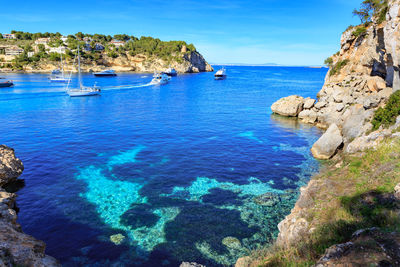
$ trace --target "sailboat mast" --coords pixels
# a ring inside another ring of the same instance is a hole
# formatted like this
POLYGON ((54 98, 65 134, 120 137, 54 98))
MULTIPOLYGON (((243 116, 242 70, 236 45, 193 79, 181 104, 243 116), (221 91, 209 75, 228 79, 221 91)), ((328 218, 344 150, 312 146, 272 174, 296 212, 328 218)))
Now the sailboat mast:
POLYGON ((64 71, 63 62, 63 58, 62 54, 60 54, 61 58, 61 62, 62 74, 63 79, 64 77, 64 71))
POLYGON ((78 73, 80 88, 82 87, 81 71, 80 62, 80 55, 79 42, 78 44, 78 73))

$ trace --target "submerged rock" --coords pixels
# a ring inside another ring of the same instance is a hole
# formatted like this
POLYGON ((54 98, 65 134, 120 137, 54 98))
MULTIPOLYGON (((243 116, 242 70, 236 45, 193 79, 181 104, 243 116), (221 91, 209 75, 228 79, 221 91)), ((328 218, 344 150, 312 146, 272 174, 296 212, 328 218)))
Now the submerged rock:
POLYGON ((280 196, 274 193, 270 192, 261 195, 254 198, 254 202, 259 205, 271 207, 274 206, 280 202, 280 196))
POLYGON ((292 95, 281 99, 274 103, 271 107, 272 111, 277 114, 284 116, 295 117, 302 111, 304 102, 304 98, 296 95, 292 95))
POLYGON ((125 239, 125 236, 121 234, 118 234, 110 236, 110 241, 112 242, 116 245, 118 245, 122 244, 125 239))
POLYGON ((193 262, 182 262, 180 266, 181 267, 206 267, 206 266, 193 262))
POLYGON ((226 237, 222 240, 222 244, 229 248, 234 249, 241 249, 241 244, 240 240, 234 237, 226 237))
POLYGON ((313 146, 311 149, 311 151, 314 157, 318 159, 329 159, 335 154, 337 150, 343 142, 343 139, 340 131, 336 124, 332 124, 328 129, 321 137, 313 146))

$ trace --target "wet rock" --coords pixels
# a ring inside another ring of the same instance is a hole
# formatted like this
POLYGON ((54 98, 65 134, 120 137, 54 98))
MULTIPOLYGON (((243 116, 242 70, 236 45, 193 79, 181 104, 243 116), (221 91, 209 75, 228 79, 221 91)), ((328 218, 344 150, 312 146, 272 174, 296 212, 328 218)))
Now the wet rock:
POLYGON ((284 116, 295 117, 302 111, 304 102, 304 98, 299 96, 293 95, 281 99, 274 103, 271 107, 272 111, 277 114, 284 116))
POLYGON ((312 153, 315 158, 320 159, 328 159, 332 157, 336 152, 339 147, 343 142, 343 139, 339 129, 336 124, 332 124, 328 129, 321 137, 313 146, 311 150, 312 153))

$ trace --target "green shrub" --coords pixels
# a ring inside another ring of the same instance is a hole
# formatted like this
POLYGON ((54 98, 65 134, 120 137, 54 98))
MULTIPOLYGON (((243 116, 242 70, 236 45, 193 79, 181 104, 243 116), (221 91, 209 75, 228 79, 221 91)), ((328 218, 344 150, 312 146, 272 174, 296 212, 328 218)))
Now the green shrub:
POLYGON ((372 121, 373 126, 373 130, 375 130, 379 129, 381 125, 385 127, 392 125, 396 122, 396 118, 400 115, 400 91, 397 91, 391 95, 387 104, 384 108, 380 107, 375 113, 374 117, 372 121))
POLYGON ((332 57, 328 57, 324 62, 324 64, 330 67, 332 66, 333 62, 333 61, 332 57))
POLYGON ((346 60, 339 61, 331 68, 330 73, 329 71, 330 76, 334 75, 340 72, 340 71, 344 66, 348 64, 349 60, 348 59, 344 59, 346 60))
POLYGON ((361 36, 367 35, 366 34, 367 30, 366 27, 362 26, 358 26, 360 27, 357 27, 355 31, 354 31, 352 35, 357 38, 361 36))

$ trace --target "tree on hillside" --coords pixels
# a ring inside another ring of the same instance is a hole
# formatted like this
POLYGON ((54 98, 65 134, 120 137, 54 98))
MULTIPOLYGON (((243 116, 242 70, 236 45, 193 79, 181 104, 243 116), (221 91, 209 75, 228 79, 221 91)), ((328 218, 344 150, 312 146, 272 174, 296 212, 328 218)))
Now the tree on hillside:
POLYGON ((114 34, 114 39, 122 41, 127 41, 131 38, 127 35, 125 34, 116 34, 115 36, 114 34))
POLYGON ((372 18, 372 16, 378 15, 380 21, 381 19, 382 21, 382 16, 381 11, 383 11, 383 15, 385 15, 387 7, 388 1, 386 0, 364 0, 361 4, 361 5, 360 9, 356 9, 352 12, 354 16, 358 16, 363 24, 366 23, 370 22, 372 18))
POLYGON ((3 39, 3 36, 0 32, 0 39, 3 39))
POLYGON ((75 34, 76 37, 81 40, 84 38, 84 34, 81 32, 79 32, 75 34))

